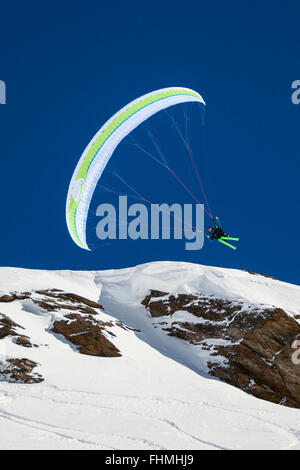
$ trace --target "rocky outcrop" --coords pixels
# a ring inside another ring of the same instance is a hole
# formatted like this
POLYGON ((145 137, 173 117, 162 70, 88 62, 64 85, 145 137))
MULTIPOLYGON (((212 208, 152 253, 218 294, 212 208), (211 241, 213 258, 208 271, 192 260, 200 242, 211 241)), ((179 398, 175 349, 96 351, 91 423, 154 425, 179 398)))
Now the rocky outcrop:
POLYGON ((30 297, 31 294, 28 292, 23 293, 19 293, 13 292, 15 293, 11 293, 0 296, 0 302, 7 303, 12 302, 15 300, 23 300, 30 297))
MULTIPOLYGON (((44 312, 49 313, 49 330, 56 334, 59 340, 62 336, 82 354, 103 357, 117 357, 122 355, 113 342, 114 334, 111 330, 115 327, 129 329, 119 321, 105 322, 100 318, 104 308, 98 303, 73 293, 64 292, 58 289, 50 289, 27 292, 13 292, 0 296, 0 302, 4 305, 16 301, 21 301, 25 311, 44 312)), ((32 372, 37 365, 34 361, 27 359, 19 359, 8 357, 0 363, 0 377, 11 382, 26 383, 37 383, 43 380, 40 375, 32 372)), ((24 327, 16 323, 4 314, 0 314, 0 340, 10 336, 17 346, 28 348, 39 345, 32 344, 30 338, 24 333, 24 327)))
MULTIPOLYGON (((27 336, 23 335, 19 335, 16 340, 16 344, 27 348, 31 348, 33 346, 30 340, 27 336)), ((33 345, 36 347, 38 347, 38 345, 33 345)))
POLYGON ((17 336, 18 334, 16 331, 16 329, 20 328, 24 329, 21 326, 12 321, 9 317, 4 314, 0 313, 0 339, 3 339, 8 336, 17 336))
POLYGON ((276 403, 283 404, 287 406, 300 408, 300 365, 294 364, 292 358, 294 350, 292 346, 295 340, 300 339, 300 325, 296 320, 281 309, 262 305, 249 305, 242 302, 226 300, 212 296, 208 297, 200 295, 181 294, 174 296, 167 293, 152 290, 142 302, 153 318, 162 317, 161 326, 170 336, 175 336, 201 348, 209 354, 208 367, 210 374, 255 396, 276 403), (185 312, 184 321, 176 319, 176 312, 185 312))
POLYGON ((247 273, 252 275, 266 277, 264 278, 276 280, 277 279, 273 277, 273 276, 260 273, 257 273, 253 271, 249 270, 245 270, 246 273, 247 271, 247 273))
POLYGON ((54 289, 49 290, 41 290, 36 292, 41 298, 34 297, 33 300, 36 304, 48 311, 55 311, 63 309, 78 310, 82 313, 94 314, 96 313, 95 309, 103 310, 102 305, 93 301, 72 293, 66 293, 60 290, 54 289))
MULTIPOLYGON (((105 327, 112 327, 113 323, 103 322, 95 319, 90 315, 84 316, 72 313, 65 316, 66 320, 54 322, 52 330, 55 333, 63 335, 69 342, 78 347, 78 351, 83 354, 95 356, 108 357, 116 357, 121 356, 120 351, 114 346, 112 342, 107 339, 105 335, 105 327)), ((113 335, 110 331, 108 334, 113 335)))
MULTIPOLYGON (((36 291, 20 293, 10 293, 0 297, 0 301, 5 303, 17 300, 31 300, 33 304, 50 313, 59 312, 59 318, 54 321, 50 331, 63 336, 71 343, 76 346, 80 353, 94 356, 113 357, 121 356, 120 352, 106 336, 114 336, 110 329, 114 326, 121 327, 127 329, 121 322, 103 322, 99 317, 103 309, 102 305, 96 302, 73 293, 65 292, 59 289, 46 289, 36 291)), ((27 348, 31 344, 29 338, 24 335, 17 335, 15 328, 23 328, 19 325, 15 324, 7 317, 3 316, 4 331, 3 334, 17 336, 16 343, 27 348)), ((0 330, 0 339, 1 337, 1 328, 0 330)))
POLYGON ((33 370, 38 364, 28 359, 25 358, 21 359, 8 359, 4 362, 0 362, 0 375, 8 381, 10 382, 30 384, 39 383, 44 380, 42 376, 37 373, 33 373, 33 370))
MULTIPOLYGON (((6 360, 0 360, 0 377, 10 382, 21 383, 38 383, 44 381, 43 377, 39 374, 31 372, 38 364, 28 359, 7 358, 6 360)), ((12 339, 17 345, 28 348, 34 347, 33 346, 28 336, 18 333, 19 328, 20 329, 24 330, 24 328, 10 319, 7 315, 0 313, 0 341, 8 337, 12 337, 12 339)), ((14 296, 3 296, 7 299, 2 302, 14 301, 10 299, 14 296)))
POLYGON ((106 336, 114 336, 109 329, 115 325, 111 322, 103 322, 99 317, 103 309, 102 305, 93 301, 72 293, 66 293, 59 290, 42 290, 35 293, 42 297, 33 299, 34 303, 46 310, 54 312, 57 311, 63 313, 63 319, 54 321, 51 330, 55 333, 63 336, 71 343, 77 347, 78 351, 82 354, 104 357, 116 357, 121 356, 120 352, 106 336))
POLYGON ((12 321, 9 317, 5 315, 0 313, 0 340, 5 338, 6 337, 10 336, 14 337, 16 344, 26 347, 31 347, 33 346, 29 338, 26 336, 17 332, 18 329, 24 329, 23 327, 19 325, 12 321))

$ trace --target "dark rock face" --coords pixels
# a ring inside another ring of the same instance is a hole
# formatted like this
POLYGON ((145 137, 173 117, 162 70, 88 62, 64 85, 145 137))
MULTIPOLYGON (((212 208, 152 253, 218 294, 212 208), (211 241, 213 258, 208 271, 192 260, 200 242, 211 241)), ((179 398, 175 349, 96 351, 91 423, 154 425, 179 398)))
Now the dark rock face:
POLYGON ((239 302, 231 302, 219 298, 185 294, 169 295, 164 292, 152 291, 142 302, 153 317, 168 317, 168 321, 161 322, 162 328, 171 336, 175 336, 200 347, 211 355, 208 364, 210 374, 255 396, 276 403, 283 404, 287 406, 300 408, 300 365, 293 364, 292 357, 294 350, 291 346, 295 340, 300 339, 300 326, 298 322, 281 309, 262 306, 249 305, 239 302), (191 315, 190 320, 182 321, 176 321, 176 311, 184 311, 191 315))
MULTIPOLYGON (((33 346, 30 340, 27 336, 23 335, 20 335, 16 340, 16 344, 20 345, 21 346, 29 348, 33 346)), ((38 346, 36 345, 35 345, 36 347, 38 346)))
POLYGON ((22 328, 22 327, 14 322, 8 317, 0 312, 0 339, 3 339, 8 336, 17 336, 16 328, 22 328))
POLYGON ((108 357, 116 357, 121 356, 120 351, 106 338, 105 334, 113 335, 105 328, 114 326, 112 323, 104 322, 95 317, 104 309, 101 305, 78 295, 55 290, 44 290, 35 292, 43 298, 32 300, 39 306, 48 311, 72 312, 64 315, 64 319, 53 322, 52 330, 54 333, 63 335, 69 342, 78 347, 78 351, 83 354, 95 356, 108 357))
MULTIPOLYGON (((31 299, 34 304, 49 312, 57 312, 66 313, 63 320, 55 321, 52 328, 52 332, 63 335, 71 344, 78 346, 78 351, 83 354, 107 357, 116 357, 121 355, 118 349, 106 338, 105 334, 112 335, 112 332, 106 331, 106 327, 112 327, 113 323, 105 323, 95 317, 104 309, 100 304, 73 293, 67 293, 57 289, 49 289, 32 292, 18 293, 12 293, 0 297, 0 302, 12 302, 15 300, 22 300, 31 299)), ((21 346, 28 347, 32 346, 29 338, 23 335, 17 335, 15 328, 22 328, 3 314, 0 318, 0 339, 8 335, 17 336, 16 343, 21 346)), ((119 326, 126 328, 118 322, 115 323, 119 326)))
MULTIPOLYGON (((61 290, 51 289, 53 290, 42 290, 35 292, 46 298, 44 303, 45 309, 50 311, 59 309, 63 308, 73 310, 80 308, 83 313, 95 313, 94 309, 98 309, 103 310, 102 305, 90 300, 75 294, 62 292, 61 290), (66 301, 67 303, 65 304, 61 301, 66 301), (90 306, 90 310, 86 308, 90 306)), ((43 301, 34 300, 37 304, 43 307, 43 301)))
POLYGON ((259 276, 260 276, 271 279, 275 280, 277 279, 272 276, 260 273, 256 273, 256 272, 249 270, 244 271, 252 275, 259 276))
POLYGON ((30 384, 39 383, 43 381, 43 377, 39 374, 31 372, 38 364, 28 359, 24 358, 22 359, 7 359, 4 363, 0 362, 0 374, 10 382, 30 384))
POLYGON ((27 292, 23 293, 14 293, 16 292, 8 294, 1 296, 0 297, 0 302, 2 302, 7 303, 12 302, 15 300, 23 300, 30 297, 30 293, 27 292))
POLYGON ((26 347, 32 347, 30 340, 27 336, 18 334, 16 330, 17 329, 23 329, 23 327, 19 325, 14 322, 8 317, 5 315, 0 313, 0 340, 3 339, 8 336, 12 336, 15 337, 15 342, 19 345, 26 347))
POLYGON ((112 357, 117 357, 121 355, 118 349, 106 338, 104 334, 106 326, 114 326, 111 324, 97 321, 90 315, 84 316, 77 314, 69 314, 64 317, 68 320, 59 321, 55 321, 53 325, 52 331, 65 337, 68 341, 77 346, 80 353, 93 356, 112 357))
MULTIPOLYGON (((20 293, 15 292, 0 296, 0 303, 7 303, 18 301, 31 300, 33 304, 50 313, 58 313, 57 318, 50 327, 50 331, 56 334, 64 336, 70 343, 77 347, 78 352, 88 355, 106 357, 117 357, 121 356, 120 352, 106 336, 113 338, 114 334, 110 331, 111 327, 116 326, 128 330, 128 328, 120 322, 104 322, 99 317, 103 309, 100 304, 73 293, 64 292, 58 289, 51 289, 20 293)), ((12 382, 25 383, 38 383, 44 380, 40 375, 32 372, 37 364, 29 359, 8 358, 0 364, 0 377, 12 382)), ((38 345, 32 344, 29 337, 24 334, 20 334, 19 330, 24 328, 10 319, 7 315, 0 313, 0 340, 10 336, 15 344, 23 348, 38 347, 38 345)))

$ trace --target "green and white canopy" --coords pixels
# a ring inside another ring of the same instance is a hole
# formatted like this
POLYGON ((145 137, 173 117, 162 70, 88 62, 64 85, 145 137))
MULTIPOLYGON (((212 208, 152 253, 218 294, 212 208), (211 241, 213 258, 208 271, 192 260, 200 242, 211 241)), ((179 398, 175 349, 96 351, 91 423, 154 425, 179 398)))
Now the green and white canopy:
POLYGON ((134 129, 148 118, 161 110, 177 104, 193 101, 199 102, 205 104, 204 100, 197 92, 187 88, 176 87, 162 89, 146 94, 131 102, 119 111, 103 125, 91 141, 84 151, 76 167, 71 180, 68 192, 66 207, 66 219, 69 232, 75 243, 82 248, 89 250, 86 240, 86 224, 89 207, 96 186, 109 160, 118 144, 134 129))

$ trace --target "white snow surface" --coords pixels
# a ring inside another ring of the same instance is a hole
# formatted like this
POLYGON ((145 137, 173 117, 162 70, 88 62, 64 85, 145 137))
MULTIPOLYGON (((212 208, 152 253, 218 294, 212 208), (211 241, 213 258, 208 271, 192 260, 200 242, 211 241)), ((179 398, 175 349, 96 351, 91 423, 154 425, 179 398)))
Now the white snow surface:
POLYGON ((0 304, 0 311, 25 328, 22 332, 40 347, 27 349, 17 345, 9 338, 0 341, 0 361, 10 357, 28 358, 40 364, 34 371, 43 375, 45 381, 40 384, 25 385, 0 381, 0 449, 104 449, 108 450, 127 449, 168 450, 197 449, 300 449, 300 411, 260 400, 208 376, 205 370, 205 360, 197 348, 177 338, 167 336, 160 328, 155 328, 155 321, 140 303, 151 289, 172 293, 191 293, 216 296, 225 299, 254 304, 281 307, 291 315, 300 315, 300 287, 261 276, 252 275, 242 271, 175 262, 154 262, 126 269, 88 272, 78 271, 47 271, 12 268, 0 268, 0 296, 13 291, 22 292, 43 289, 61 289, 99 302, 104 306, 103 320, 120 320, 126 325, 140 331, 128 331, 116 326, 111 329, 117 337, 110 339, 122 352, 121 358, 105 358, 82 355, 71 344, 49 331, 54 315, 36 306, 30 299, 0 304))

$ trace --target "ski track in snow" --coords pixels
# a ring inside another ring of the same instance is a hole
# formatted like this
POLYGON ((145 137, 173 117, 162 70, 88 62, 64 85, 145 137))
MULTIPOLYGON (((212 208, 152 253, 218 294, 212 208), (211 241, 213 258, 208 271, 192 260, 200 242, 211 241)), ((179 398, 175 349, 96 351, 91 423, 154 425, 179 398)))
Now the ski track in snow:
MULTIPOLYGON (((210 448, 221 450, 227 450, 223 447, 201 439, 181 429, 179 425, 172 421, 145 413, 141 413, 134 411, 130 411, 127 406, 123 408, 118 408, 118 406, 95 405, 91 403, 85 403, 70 401, 65 401, 47 397, 46 400, 39 396, 31 395, 31 399, 45 401, 43 400, 51 401, 56 404, 61 404, 65 406, 78 407, 108 410, 113 413, 129 415, 133 415, 139 418, 147 418, 168 426, 180 436, 187 437, 192 441, 196 441, 210 448)), ((0 410, 0 419, 7 419, 23 425, 27 426, 53 434, 64 439, 72 439, 77 442, 91 445, 99 447, 99 444, 94 442, 81 439, 75 439, 71 435, 62 434, 62 431, 81 433, 85 432, 78 429, 72 429, 49 425, 43 422, 38 422, 0 410), (58 430, 59 431, 52 431, 52 427, 58 430)), ((120 434, 120 437, 145 444, 150 448, 158 450, 168 450, 164 447, 162 447, 157 443, 151 442, 144 439, 138 439, 127 435, 122 437, 120 434)), ((121 398, 137 400, 142 401, 144 405, 147 405, 148 400, 144 400, 139 397, 131 397, 119 395, 115 396, 117 402, 121 398)), ((165 404, 165 400, 154 398, 153 401, 165 404)), ((103 449, 117 449, 115 448, 102 444, 103 449)), ((83 392, 77 391, 73 391, 70 393, 75 393, 82 394, 83 392)), ((178 405, 178 400, 173 400, 173 404, 178 405)), ((190 403, 181 401, 181 404, 190 405, 190 403)), ((97 393, 92 393, 92 395, 102 395, 97 393)))
MULTIPOLYGON (((214 404, 207 402, 197 403, 181 400, 165 400, 158 397, 144 399, 138 396, 109 395, 109 399, 115 399, 115 406, 93 404, 94 397, 99 397, 105 402, 108 395, 99 393, 57 389, 56 393, 68 395, 68 400, 57 399, 50 396, 43 397, 31 394, 30 399, 49 402, 66 407, 91 409, 93 417, 95 410, 108 410, 113 414, 124 414, 125 418, 129 415, 136 416, 139 420, 146 418, 157 422, 164 426, 168 426, 171 432, 175 433, 182 440, 183 448, 201 448, 225 450, 230 448, 203 439, 186 431, 175 422, 152 414, 138 412, 130 409, 130 402, 147 407, 151 401, 169 407, 171 403, 175 408, 181 405, 192 407, 194 413, 201 416, 201 408, 205 407, 224 412, 228 420, 234 414, 256 421, 258 425, 263 425, 266 433, 280 435, 289 442, 281 449, 299 448, 300 431, 286 429, 274 422, 247 412, 214 404), (126 404, 121 407, 117 407, 121 399, 125 399, 126 404), (72 399, 72 395, 79 395, 80 401, 72 399), (198 446, 188 444, 195 444, 195 440, 198 446), (84 403, 84 398, 88 401, 84 403)), ((137 438, 128 434, 114 433, 92 433, 76 428, 59 426, 31 419, 0 409, 0 420, 7 420, 34 430, 40 438, 42 433, 46 438, 66 440, 72 443, 73 447, 117 450, 119 448, 105 443, 105 440, 114 439, 140 444, 145 449, 167 450, 167 448, 154 441, 150 441, 144 438, 137 438)), ((20 394, 10 395, 5 392, 8 402, 20 398, 20 394)), ((50 387, 49 393, 53 392, 50 387)), ((158 411, 163 414, 163 410, 158 411)))

